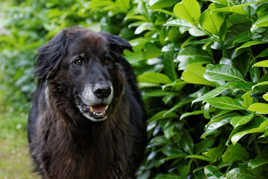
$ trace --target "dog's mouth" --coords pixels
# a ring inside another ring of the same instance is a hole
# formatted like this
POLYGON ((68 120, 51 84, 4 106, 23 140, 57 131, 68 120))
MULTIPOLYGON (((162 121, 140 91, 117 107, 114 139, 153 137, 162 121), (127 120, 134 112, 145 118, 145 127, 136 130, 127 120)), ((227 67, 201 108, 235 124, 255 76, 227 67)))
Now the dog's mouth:
POLYGON ((83 101, 79 98, 77 98, 76 101, 77 108, 78 108, 82 115, 91 121, 96 122, 100 122, 106 120, 109 114, 111 104, 105 103, 101 103, 92 105, 88 105, 82 102, 83 101))
POLYGON ((101 104, 99 105, 97 105, 89 106, 89 111, 96 117, 105 117, 106 113, 108 109, 109 105, 101 104))

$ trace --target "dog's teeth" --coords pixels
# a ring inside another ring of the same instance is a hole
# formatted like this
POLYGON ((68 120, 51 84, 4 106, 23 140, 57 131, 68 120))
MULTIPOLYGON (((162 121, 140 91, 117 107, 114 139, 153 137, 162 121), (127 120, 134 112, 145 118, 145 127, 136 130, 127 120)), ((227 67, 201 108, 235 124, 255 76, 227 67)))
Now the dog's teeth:
POLYGON ((94 113, 95 113, 92 106, 90 106, 90 111, 94 113))

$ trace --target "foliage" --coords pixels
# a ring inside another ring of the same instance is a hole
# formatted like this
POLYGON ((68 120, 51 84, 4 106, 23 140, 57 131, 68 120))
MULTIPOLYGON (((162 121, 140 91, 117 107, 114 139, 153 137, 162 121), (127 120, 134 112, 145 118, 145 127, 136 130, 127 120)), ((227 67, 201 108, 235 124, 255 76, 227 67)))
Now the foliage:
POLYGON ((9 95, 17 99, 24 97, 24 93, 29 95, 32 90, 32 59, 37 47, 41 45, 62 28, 74 25, 89 27, 96 22, 100 21, 100 28, 128 39, 134 48, 134 52, 125 51, 125 56, 135 68, 138 75, 139 86, 143 91, 143 96, 149 117, 148 126, 149 143, 147 148, 146 159, 139 172, 139 179, 153 178, 160 179, 173 178, 216 179, 257 178, 267 178, 268 156, 266 152, 267 148, 268 120, 266 115, 268 111, 268 81, 267 61, 268 53, 268 2, 264 0, 200 0, 168 0, 134 0, 93 0, 89 2, 81 0, 72 0, 60 2, 54 0, 44 1, 29 0, 22 3, 18 1, 8 5, 5 14, 10 15, 5 23, 5 28, 9 30, 9 35, 1 36, 2 58, 5 72, 0 74, 9 95), (26 81, 16 82, 27 75, 26 81), (24 83, 30 90, 23 91, 24 83), (21 62, 25 66, 18 66, 21 62), (13 6, 19 3, 20 7, 13 6), (11 85, 19 83, 16 87, 11 85), (20 97, 15 96, 16 91, 20 97))

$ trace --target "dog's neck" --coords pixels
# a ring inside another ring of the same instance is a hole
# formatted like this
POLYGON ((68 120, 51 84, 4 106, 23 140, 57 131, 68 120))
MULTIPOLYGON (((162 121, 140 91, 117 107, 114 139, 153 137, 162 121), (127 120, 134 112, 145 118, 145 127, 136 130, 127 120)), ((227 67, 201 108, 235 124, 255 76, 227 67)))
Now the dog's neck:
MULTIPOLYGON (((69 119, 67 114, 52 107, 57 107, 56 104, 51 105, 48 107, 42 122, 47 123, 55 123, 56 125, 40 125, 45 126, 54 126, 54 128, 49 128, 43 129, 45 133, 48 133, 47 140, 48 144, 44 144, 45 147, 52 146, 47 149, 49 150, 53 148, 52 155, 53 160, 48 159, 49 166, 52 178, 68 178, 70 172, 78 173, 77 179, 83 176, 91 176, 88 178, 102 179, 107 178, 111 178, 111 176, 118 176, 119 172, 123 179, 125 179, 126 173, 120 173, 127 170, 128 163, 127 158, 128 154, 127 145, 127 135, 131 135, 131 129, 128 128, 129 110, 128 104, 124 100, 115 110, 108 119, 102 122, 98 123, 91 122, 84 118, 85 122, 83 128, 77 126, 73 126, 74 123, 69 121, 80 120, 78 119, 69 119), (56 165, 62 162, 61 166, 56 165), (120 162, 120 166, 116 166, 119 164, 120 162)), ((47 94, 49 95, 49 90, 47 94)))

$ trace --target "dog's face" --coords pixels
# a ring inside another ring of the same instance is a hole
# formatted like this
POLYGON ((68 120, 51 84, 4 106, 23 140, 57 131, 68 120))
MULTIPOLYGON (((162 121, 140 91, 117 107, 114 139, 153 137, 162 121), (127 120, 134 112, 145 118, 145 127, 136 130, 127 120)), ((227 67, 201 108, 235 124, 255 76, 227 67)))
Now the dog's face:
MULTIPOLYGON (((124 76, 119 62, 122 49, 127 48, 131 48, 127 42, 119 37, 110 35, 106 33, 101 34, 92 32, 86 29, 78 28, 76 27, 63 31, 60 38, 55 37, 52 41, 50 45, 43 47, 43 51, 58 43, 63 43, 58 41, 64 41, 64 47, 54 54, 58 58, 53 61, 54 63, 47 72, 46 79, 47 82, 53 84, 49 89, 57 94, 57 89, 61 90, 60 97, 70 100, 84 117, 94 122, 105 121, 113 111, 119 99, 123 92, 124 76)), ((39 53, 39 60, 42 53, 42 48, 39 53)))

